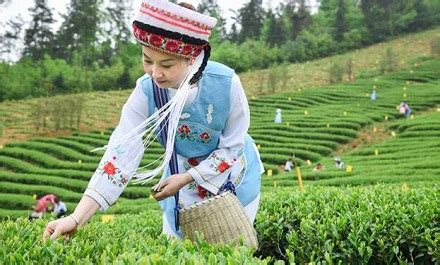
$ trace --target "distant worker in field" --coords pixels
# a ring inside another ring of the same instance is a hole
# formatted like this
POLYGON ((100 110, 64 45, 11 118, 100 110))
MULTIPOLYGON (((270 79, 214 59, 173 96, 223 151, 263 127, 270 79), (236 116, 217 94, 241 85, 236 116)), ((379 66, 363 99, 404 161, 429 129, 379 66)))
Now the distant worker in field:
POLYGON ((407 102, 405 101, 403 101, 399 106, 399 112, 404 115, 405 115, 406 118, 410 117, 410 116, 412 112, 412 111, 407 102))
POLYGON ((341 169, 342 169, 346 166, 345 165, 341 158, 339 157, 335 157, 335 164, 336 168, 341 169))
POLYGON ((35 206, 33 206, 33 209, 38 212, 47 212, 49 207, 53 207, 57 198, 57 196, 53 194, 48 194, 46 195, 45 195, 39 199, 38 200, 35 206))
MULTIPOLYGON (((138 43, 139 54, 144 71, 123 108, 119 124, 113 132, 107 145, 97 149, 105 152, 82 197, 72 214, 48 223, 42 237, 55 239, 61 236, 71 237, 80 225, 84 225, 99 210, 104 211, 114 204, 131 180, 140 185, 155 178, 160 180, 152 189, 152 195, 158 202, 162 211, 162 230, 168 237, 183 238, 179 215, 181 209, 189 208, 208 199, 221 194, 228 188, 235 192, 246 216, 237 223, 225 223, 221 226, 233 229, 232 225, 252 226, 256 216, 260 200, 261 174, 265 171, 256 146, 248 131, 250 124, 250 109, 239 76, 229 66, 209 60, 211 49, 209 37, 218 19, 197 12, 192 5, 185 3, 176 4, 163 0, 144 0, 139 3, 138 11, 132 25, 132 32, 138 43), (163 153, 158 154, 157 165, 145 165, 142 160, 144 154, 152 154, 151 145, 156 139, 161 141, 163 153)), ((196 224, 209 224, 209 228, 221 229, 218 224, 204 223, 197 219, 196 224)), ((229 215, 228 209, 217 209, 229 215)))
POLYGON ((317 172, 325 170, 325 168, 323 164, 319 163, 317 163, 313 169, 312 171, 315 172, 317 172))
POLYGON ((56 198, 55 201, 55 205, 53 210, 53 214, 58 218, 65 216, 67 213, 67 208, 64 202, 62 201, 58 198, 56 198))
POLYGON ((281 112, 282 110, 278 108, 276 110, 275 118, 274 122, 277 123, 282 123, 282 117, 281 112))
POLYGON ((291 160, 287 160, 285 164, 284 169, 286 171, 291 171, 293 166, 293 162, 291 160))
POLYGON ((29 217, 29 220, 35 219, 39 219, 43 217, 44 213, 46 213, 49 209, 54 207, 56 199, 57 199, 56 195, 52 194, 48 194, 41 197, 42 198, 37 198, 38 200, 34 206, 32 207, 33 211, 29 217))
POLYGON ((372 101, 375 101, 377 98, 377 93, 376 89, 372 89, 374 90, 372 91, 370 97, 372 101))

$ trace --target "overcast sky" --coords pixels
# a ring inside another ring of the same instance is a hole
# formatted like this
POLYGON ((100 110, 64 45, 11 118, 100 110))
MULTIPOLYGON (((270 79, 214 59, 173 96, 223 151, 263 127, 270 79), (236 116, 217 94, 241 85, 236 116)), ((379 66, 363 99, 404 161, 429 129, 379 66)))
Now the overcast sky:
MULTIPOLYGON (((10 0, 10 3, 6 5, 4 3, 1 7, 0 16, 0 21, 4 22, 17 15, 21 14, 27 21, 29 16, 28 8, 33 7, 34 0, 10 0)), ((226 17, 232 14, 228 9, 238 10, 248 0, 218 0, 218 3, 223 12, 223 15, 226 17)), ((64 13, 66 10, 66 5, 71 1, 61 0, 48 0, 49 6, 56 10, 56 14, 60 13, 64 13)), ((281 0, 268 1, 270 0, 264 0, 264 7, 273 6, 278 4, 281 0)), ((184 1, 190 3, 196 6, 202 1, 192 0, 184 1)), ((131 0, 133 3, 133 7, 139 6, 140 0, 131 0)))
MULTIPOLYGON (((30 20, 29 12, 28 9, 34 6, 34 0, 9 0, 9 4, 1 4, 0 7, 0 23, 5 23, 12 18, 20 14, 26 22, 30 20)), ((227 23, 230 24, 232 23, 231 17, 233 13, 229 10, 237 10, 242 7, 244 3, 248 2, 250 0, 218 0, 218 3, 222 11, 222 15, 227 19, 227 23)), ((71 1, 61 0, 48 0, 49 6, 54 9, 54 16, 58 21, 57 25, 61 23, 59 13, 64 13, 66 10, 66 5, 71 1)), ((283 2, 283 0, 263 0, 263 5, 266 9, 271 7, 272 8, 278 6, 280 2, 283 2)), ((198 0, 186 0, 185 2, 190 3, 196 6, 202 1, 198 0)), ((141 0, 131 0, 133 3, 133 8, 139 6, 141 0)), ((316 0, 313 0, 312 3, 316 3, 316 0)), ((0 0, 0 4, 3 1, 0 0)))
MULTIPOLYGON (((19 15, 23 18, 26 23, 31 20, 28 9, 34 6, 34 0, 6 0, 7 3, 0 4, 0 32, 3 32, 5 23, 19 15)), ((217 0, 223 16, 226 20, 227 28, 234 22, 231 18, 233 14, 232 10, 237 10, 250 0, 217 0)), ((66 12, 66 5, 71 2, 68 0, 48 0, 48 4, 53 10, 54 17, 57 21, 54 25, 54 31, 59 27, 62 22, 61 18, 59 14, 66 12)), ((280 2, 284 2, 284 0, 263 0, 263 6, 265 9, 277 7, 280 2)), ((142 0, 126 0, 133 3, 133 10, 137 9, 142 0)), ((201 0, 181 0, 190 3, 197 7, 201 0)), ((311 8, 316 9, 316 0, 310 0, 315 6, 311 8)), ((0 0, 0 3, 4 2, 5 0, 0 0)), ((24 36, 24 29, 22 33, 24 36)))

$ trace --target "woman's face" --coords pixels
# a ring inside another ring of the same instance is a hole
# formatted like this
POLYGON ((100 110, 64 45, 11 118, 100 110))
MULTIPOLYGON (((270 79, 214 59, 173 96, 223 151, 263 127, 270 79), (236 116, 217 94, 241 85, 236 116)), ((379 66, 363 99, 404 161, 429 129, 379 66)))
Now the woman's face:
POLYGON ((160 52, 154 50, 145 46, 142 46, 143 58, 143 63, 144 71, 152 77, 159 87, 164 88, 178 88, 180 84, 183 80, 188 70, 189 64, 187 59, 182 58, 175 56, 170 55, 160 52))

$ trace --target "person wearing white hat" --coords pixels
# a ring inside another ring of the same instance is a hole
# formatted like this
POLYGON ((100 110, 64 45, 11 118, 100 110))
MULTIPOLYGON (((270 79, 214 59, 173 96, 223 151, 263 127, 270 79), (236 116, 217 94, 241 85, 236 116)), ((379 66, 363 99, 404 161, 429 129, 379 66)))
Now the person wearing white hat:
POLYGON ((281 109, 277 108, 276 111, 274 122, 275 123, 282 123, 281 109))
POLYGON ((136 183, 145 183, 161 173, 162 176, 158 184, 154 186, 154 198, 158 200, 163 212, 163 232, 170 236, 182 238, 175 212, 179 209, 207 199, 222 192, 228 183, 232 182, 235 186, 236 195, 245 209, 249 218, 253 223, 258 208, 260 196, 260 178, 264 170, 256 147, 252 139, 247 133, 250 121, 249 105, 239 79, 231 68, 219 63, 208 61, 211 49, 208 40, 212 30, 216 23, 216 19, 196 12, 191 5, 184 3, 178 5, 162 0, 143 0, 136 18, 133 23, 133 35, 142 46, 142 58, 145 75, 138 79, 136 86, 123 108, 120 122, 110 138, 108 145, 102 148, 106 150, 97 169, 93 175, 81 200, 73 213, 67 217, 48 223, 42 237, 54 239, 62 235, 69 237, 75 232, 77 227, 87 222, 98 209, 105 210, 116 201, 130 180, 136 183), (150 145, 157 137, 166 150, 158 160, 161 164, 152 170, 146 165, 139 165, 144 153, 148 153, 150 145))

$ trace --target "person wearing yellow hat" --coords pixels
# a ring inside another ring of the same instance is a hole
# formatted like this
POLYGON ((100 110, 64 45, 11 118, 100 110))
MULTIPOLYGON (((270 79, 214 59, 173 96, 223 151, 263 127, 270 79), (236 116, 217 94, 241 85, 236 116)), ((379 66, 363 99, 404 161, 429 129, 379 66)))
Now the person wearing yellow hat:
POLYGON ((145 183, 161 173, 161 178, 158 184, 154 186, 153 197, 158 200, 163 212, 163 232, 172 237, 182 237, 176 214, 180 209, 205 200, 224 191, 226 184, 234 183, 237 197, 244 208, 249 218, 253 223, 259 205, 260 195, 260 180, 263 168, 258 151, 253 140, 247 133, 250 121, 249 106, 239 78, 231 68, 209 60, 211 48, 209 42, 209 37, 216 22, 215 18, 196 12, 192 6, 185 3, 175 4, 161 0, 143 0, 132 26, 133 35, 142 47, 143 66, 146 74, 138 79, 136 86, 123 108, 120 121, 113 133, 107 146, 103 147, 106 151, 81 200, 72 215, 49 223, 42 236, 54 239, 61 235, 69 236, 73 234, 77 227, 87 222, 98 209, 105 210, 116 201, 130 180, 136 183, 145 183), (158 160, 160 165, 152 169, 147 165, 139 165, 144 153, 148 153, 150 145, 157 137, 166 150, 158 160))

